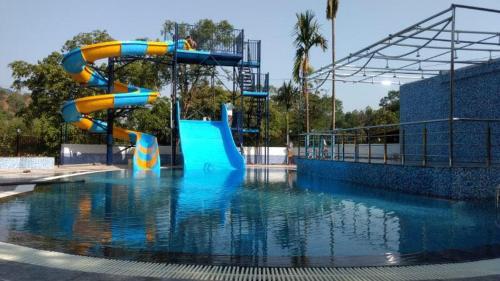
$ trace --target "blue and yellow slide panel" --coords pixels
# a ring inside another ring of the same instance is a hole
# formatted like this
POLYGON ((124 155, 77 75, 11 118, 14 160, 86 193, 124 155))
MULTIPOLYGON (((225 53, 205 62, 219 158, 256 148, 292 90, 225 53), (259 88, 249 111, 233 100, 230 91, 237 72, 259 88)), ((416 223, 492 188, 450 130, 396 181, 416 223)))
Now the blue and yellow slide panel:
MULTIPOLYGON (((75 49, 64 56, 62 63, 63 67, 71 76, 74 80, 83 85, 104 90, 108 89, 108 79, 88 66, 98 60, 113 57, 140 56, 161 56, 173 52, 175 45, 172 41, 162 42, 136 41, 112 41, 90 45, 75 49)), ((80 98, 66 102, 62 108, 62 115, 65 121, 92 133, 107 133, 107 123, 101 120, 89 118, 88 114, 101 110, 122 108, 132 106, 141 106, 155 101, 160 96, 159 92, 122 83, 117 81, 113 85, 111 93, 80 98)), ((113 131, 113 138, 129 141, 136 146, 133 158, 133 171, 146 170, 151 170, 159 172, 160 166, 159 150, 156 138, 151 135, 114 126, 113 131)), ((193 50, 185 40, 177 40, 177 49, 184 50, 193 50)))

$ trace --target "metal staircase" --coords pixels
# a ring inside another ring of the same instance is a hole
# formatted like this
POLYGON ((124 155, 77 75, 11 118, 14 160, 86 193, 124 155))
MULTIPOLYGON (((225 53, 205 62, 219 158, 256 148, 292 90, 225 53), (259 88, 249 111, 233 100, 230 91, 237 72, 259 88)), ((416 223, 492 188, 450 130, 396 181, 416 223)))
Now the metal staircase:
POLYGON ((237 124, 244 127, 237 128, 240 135, 240 140, 249 146, 253 146, 255 158, 251 159, 246 158, 249 163, 260 164, 268 164, 268 150, 269 142, 268 143, 269 132, 269 74, 260 74, 260 67, 252 67, 247 64, 243 63, 240 69, 238 77, 240 92, 240 99, 238 120, 237 124), (266 149, 262 154, 262 144, 266 149), (261 122, 266 119, 265 125, 261 122))

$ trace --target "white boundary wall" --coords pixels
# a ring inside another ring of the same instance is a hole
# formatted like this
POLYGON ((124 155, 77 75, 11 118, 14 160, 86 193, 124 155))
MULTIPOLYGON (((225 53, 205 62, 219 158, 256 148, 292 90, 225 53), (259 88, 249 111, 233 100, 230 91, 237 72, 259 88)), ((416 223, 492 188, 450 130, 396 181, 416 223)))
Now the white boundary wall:
MULTIPOLYGON (((73 164, 96 163, 105 163, 106 159, 106 144, 63 144, 61 148, 61 164, 73 164)), ((124 146, 115 146, 113 150, 115 163, 128 164, 128 159, 132 159, 132 149, 124 146)), ((286 147, 270 147, 269 152, 270 164, 284 164, 286 161, 286 147)), ((171 146, 160 146, 160 155, 163 163, 168 163, 171 153, 171 146)), ((247 163, 251 164, 254 162, 256 149, 253 147, 245 147, 244 151, 247 163)), ((294 148, 294 156, 298 152, 297 148, 294 148)), ((178 155, 182 157, 182 153, 178 149, 178 155)), ((264 149, 262 147, 261 154, 264 154, 264 149)))

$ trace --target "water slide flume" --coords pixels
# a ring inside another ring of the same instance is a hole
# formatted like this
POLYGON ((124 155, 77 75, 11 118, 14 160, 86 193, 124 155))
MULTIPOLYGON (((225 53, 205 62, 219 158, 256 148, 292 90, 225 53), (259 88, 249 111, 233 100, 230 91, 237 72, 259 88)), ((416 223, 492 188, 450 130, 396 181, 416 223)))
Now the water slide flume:
POLYGON ((226 170, 245 170, 245 162, 244 158, 240 153, 234 141, 229 123, 228 110, 227 105, 223 104, 221 110, 221 121, 187 120, 180 119, 180 113, 179 104, 177 104, 177 116, 179 128, 184 165, 185 170, 221 171, 226 170))
MULTIPOLYGON (((83 85, 100 89, 104 91, 108 89, 108 79, 90 67, 91 64, 100 59, 116 57, 147 56, 162 56, 173 52, 175 44, 171 41, 163 42, 133 41, 112 41, 90 45, 75 49, 64 56, 62 63, 64 69, 71 75, 74 80, 83 85)), ((107 123, 101 120, 93 119, 87 115, 93 112, 110 109, 126 108, 132 106, 142 106, 155 101, 160 96, 159 92, 115 81, 111 93, 94 96, 85 97, 66 102, 62 108, 62 115, 65 121, 92 133, 107 133, 107 123)), ((159 172, 160 166, 159 150, 156 137, 148 134, 113 126, 113 137, 119 139, 127 141, 136 146, 133 158, 133 171, 148 170, 159 172)), ((178 40, 177 48, 183 50, 191 50, 189 44, 184 40, 178 40)))

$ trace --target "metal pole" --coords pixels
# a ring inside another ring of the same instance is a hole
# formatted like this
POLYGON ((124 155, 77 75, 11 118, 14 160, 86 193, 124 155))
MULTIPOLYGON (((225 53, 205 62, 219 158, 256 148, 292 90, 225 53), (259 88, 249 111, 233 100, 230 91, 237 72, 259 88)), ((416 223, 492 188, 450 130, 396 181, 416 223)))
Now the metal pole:
POLYGON ((487 158, 486 165, 488 168, 491 164, 492 147, 491 146, 491 128, 489 122, 487 125, 487 126, 486 147, 487 151, 487 158))
POLYGON ((211 75, 211 79, 210 84, 211 82, 212 100, 212 120, 215 120, 216 116, 215 115, 216 110, 215 97, 214 81, 215 71, 215 67, 213 67, 212 70, 211 75))
POLYGON ((368 151, 368 163, 371 163, 371 153, 372 155, 371 146, 371 142, 370 129, 367 129, 367 135, 368 151))
POLYGON ((177 59, 178 29, 178 25, 179 24, 175 23, 174 37, 173 39, 174 47, 172 61, 172 94, 171 92, 172 107, 171 109, 174 114, 173 122, 171 124, 171 135, 170 133, 171 141, 171 155, 170 162, 171 166, 176 165, 176 161, 177 139, 176 135, 177 125, 177 117, 179 113, 177 111, 177 82, 178 78, 177 65, 177 59))
POLYGON ((342 136, 342 161, 345 161, 345 133, 343 133, 342 136))
POLYGON ((426 126, 424 126, 423 131, 423 143, 422 160, 422 166, 424 166, 424 168, 427 164, 427 130, 426 126))
POLYGON ((387 164, 388 157, 387 156, 387 134, 385 126, 384 129, 384 164, 387 164))
POLYGON ((334 152, 335 140, 335 136, 333 133, 331 136, 331 160, 334 160, 334 152))
MULTIPOLYGON (((298 138, 298 158, 300 158, 301 154, 301 144, 300 135, 298 138)), ((288 163, 288 150, 287 153, 287 157, 286 155, 287 161, 287 165, 288 163)))
MULTIPOLYGON (((106 146, 106 165, 113 165, 113 146, 114 142, 113 137, 114 112, 114 109, 107 109, 107 123, 106 146)), ((108 68, 107 70, 108 74, 108 78, 107 93, 109 94, 114 91, 114 58, 108 58, 108 68)))
POLYGON ((16 129, 16 156, 19 157, 20 155, 20 129, 16 129))
MULTIPOLYGON (((233 67, 233 74, 232 78, 233 84, 232 99, 232 103, 234 107, 236 104, 236 84, 235 86, 236 80, 236 70, 234 66, 233 67)), ((233 113, 234 115, 234 112, 233 113)))
POLYGON ((309 141, 309 135, 307 134, 305 135, 304 144, 304 156, 307 158, 309 158, 309 149, 308 145, 309 141))
MULTIPOLYGON (((270 100, 269 95, 268 93, 266 100, 266 164, 269 165, 269 152, 270 148, 269 147, 269 134, 270 120, 269 122, 270 116, 270 100)), ((266 77, 266 82, 268 78, 269 77, 266 77)))
POLYGON ((403 127, 401 130, 401 138, 400 151, 401 165, 405 165, 405 134, 405 130, 403 127))
POLYGON ((452 5, 452 19, 451 43, 450 69, 450 77, 449 108, 449 125, 448 162, 449 167, 453 167, 453 124, 454 106, 455 76, 455 51, 456 53, 455 46, 455 31, 456 13, 456 9, 454 5, 452 5))
POLYGON ((357 133, 359 132, 355 131, 354 138, 354 162, 358 162, 358 154, 359 150, 358 150, 357 133))
POLYGON ((335 15, 331 18, 332 24, 332 67, 331 71, 332 77, 332 130, 335 130, 336 126, 336 102, 335 81, 335 59, 336 61, 335 54, 335 19, 335 15))
POLYGON ((315 135, 312 135, 312 158, 315 159, 316 157, 316 148, 315 135))

